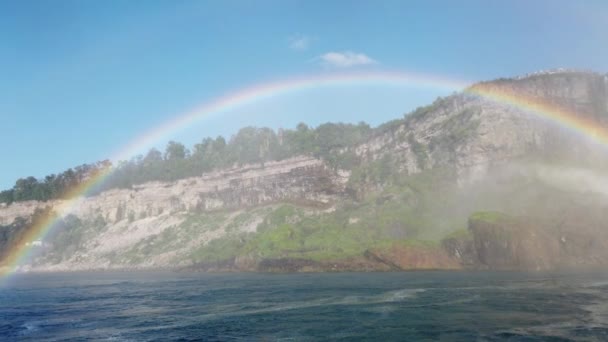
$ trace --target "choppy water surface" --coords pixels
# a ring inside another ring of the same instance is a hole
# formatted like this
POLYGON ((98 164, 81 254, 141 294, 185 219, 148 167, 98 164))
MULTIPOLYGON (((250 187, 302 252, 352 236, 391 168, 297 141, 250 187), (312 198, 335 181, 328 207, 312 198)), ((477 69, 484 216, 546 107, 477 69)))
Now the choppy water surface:
POLYGON ((510 341, 571 340, 608 341, 608 274, 555 274, 411 272, 407 273, 274 274, 79 273, 74 274, 23 275, 12 279, 0 286, 0 340, 79 340, 90 339, 120 341, 202 340, 213 341, 252 340, 276 341, 343 340, 415 340, 510 341))

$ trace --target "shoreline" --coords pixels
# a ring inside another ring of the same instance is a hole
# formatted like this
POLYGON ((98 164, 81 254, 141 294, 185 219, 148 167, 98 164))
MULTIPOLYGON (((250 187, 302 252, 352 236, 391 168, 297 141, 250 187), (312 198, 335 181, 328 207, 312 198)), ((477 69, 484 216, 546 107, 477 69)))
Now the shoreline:
POLYGON ((376 273, 380 274, 389 273, 486 273, 509 273, 544 274, 551 273, 568 274, 606 272, 608 268, 604 267, 568 267, 552 269, 531 270, 529 269, 510 269, 466 268, 459 269, 447 268, 427 268, 392 270, 359 270, 355 269, 326 271, 318 270, 278 271, 238 270, 186 270, 178 268, 164 267, 160 268, 117 268, 66 270, 39 270, 17 271, 4 274, 9 276, 18 275, 54 275, 64 274, 68 275, 73 274, 109 274, 114 273, 118 274, 135 273, 167 273, 183 275, 184 274, 260 274, 272 275, 289 274, 332 274, 355 273, 367 273, 371 274, 376 273))

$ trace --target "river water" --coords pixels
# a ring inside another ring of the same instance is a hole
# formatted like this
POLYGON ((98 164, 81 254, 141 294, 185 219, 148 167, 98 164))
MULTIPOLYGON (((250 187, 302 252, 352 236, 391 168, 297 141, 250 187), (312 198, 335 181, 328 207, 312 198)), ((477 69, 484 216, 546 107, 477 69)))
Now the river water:
POLYGON ((0 287, 0 341, 106 340, 111 341, 164 341, 168 340, 243 341, 314 341, 318 340, 421 341, 568 341, 608 341, 608 274, 596 273, 542 274, 475 272, 338 273, 284 274, 227 274, 137 273, 86 273, 17 275, 4 280, 0 287))

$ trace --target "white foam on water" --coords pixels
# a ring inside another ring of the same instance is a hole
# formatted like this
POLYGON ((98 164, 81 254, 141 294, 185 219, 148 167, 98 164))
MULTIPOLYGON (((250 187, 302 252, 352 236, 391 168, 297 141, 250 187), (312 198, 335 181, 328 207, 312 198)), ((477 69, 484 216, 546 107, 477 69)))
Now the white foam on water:
MULTIPOLYGON (((220 313, 208 314, 197 317, 197 320, 216 319, 228 316, 253 315, 254 314, 268 313, 317 307, 339 305, 343 306, 356 305, 367 305, 399 302, 414 298, 419 294, 427 290, 417 288, 415 289, 406 289, 394 290, 378 294, 338 297, 332 297, 307 301, 301 301, 268 306, 257 309, 245 310, 241 310, 234 308, 237 310, 220 313)), ((247 303, 247 306, 260 306, 267 305, 267 303, 254 302, 252 303, 247 303)))
POLYGON ((24 334, 28 334, 39 330, 39 323, 35 321, 30 321, 32 322, 26 322, 21 326, 26 329, 26 330, 21 333, 24 334))
POLYGON ((592 323, 597 326, 608 327, 608 298, 604 297, 598 300, 594 303, 583 307, 585 310, 589 312, 592 323))
POLYGON ((596 287, 603 287, 608 286, 608 280, 604 280, 602 281, 596 281, 583 285, 585 287, 595 288, 596 287))
POLYGON ((402 301, 402 300, 415 297, 418 293, 421 293, 427 291, 424 289, 401 289, 403 290, 392 291, 385 293, 381 302, 393 302, 402 301))

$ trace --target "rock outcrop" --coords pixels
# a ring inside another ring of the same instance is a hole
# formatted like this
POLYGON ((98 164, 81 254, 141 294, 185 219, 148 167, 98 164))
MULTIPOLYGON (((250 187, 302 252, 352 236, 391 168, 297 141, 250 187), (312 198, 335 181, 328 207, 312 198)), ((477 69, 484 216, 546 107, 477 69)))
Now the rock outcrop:
POLYGON ((150 182, 127 189, 114 189, 75 201, 19 202, 0 206, 0 226, 19 232, 36 211, 54 211, 58 217, 56 227, 35 255, 20 266, 25 270, 51 271, 62 270, 179 268, 212 271, 319 271, 441 269, 478 269, 543 270, 559 268, 606 266, 608 259, 607 211, 608 186, 600 181, 608 167, 606 152, 596 141, 570 131, 549 118, 555 112, 540 115, 509 103, 478 94, 507 93, 517 98, 543 102, 551 110, 559 109, 604 129, 608 126, 608 76, 588 72, 556 71, 476 84, 464 92, 441 99, 402 118, 380 126, 364 144, 336 147, 337 155, 350 153, 350 169, 341 171, 335 163, 310 156, 299 156, 279 161, 235 167, 173 182, 150 182), (475 211, 486 212, 469 217, 475 211))
POLYGON ((388 155, 400 169, 408 173, 417 173, 423 170, 447 167, 454 168, 462 185, 483 179, 491 168, 531 154, 597 162, 601 156, 596 144, 572 133, 551 119, 557 109, 585 118, 589 123, 594 122, 599 126, 608 126, 608 75, 585 72, 560 71, 531 75, 527 77, 479 83, 473 86, 466 92, 435 101, 432 105, 420 109, 410 114, 403 123, 395 125, 357 148, 358 155, 367 160, 379 160, 388 155), (543 114, 522 110, 526 101, 540 101, 547 104, 543 114), (518 107, 502 101, 492 94, 508 93, 515 98, 522 97, 518 107))
MULTIPOLYGON (((295 202, 317 207, 328 207, 334 204, 336 200, 345 190, 345 185, 349 175, 348 171, 334 171, 329 169, 323 161, 310 157, 302 156, 285 160, 254 165, 246 165, 169 183, 153 182, 135 186, 131 189, 116 189, 107 191, 93 197, 86 197, 81 199, 67 211, 58 214, 73 215, 84 220, 101 216, 106 222, 117 223, 131 216, 131 220, 135 219, 158 216, 167 213, 199 211, 233 210, 258 206, 274 202, 295 202)), ((36 209, 49 208, 62 208, 66 201, 56 200, 47 202, 28 201, 24 202, 17 202, 0 209, 0 225, 10 224, 18 217, 29 217, 36 209)))
POLYGON ((56 248, 32 265, 25 265, 26 269, 56 271, 99 269, 150 268, 162 268, 181 267, 191 262, 189 255, 212 240, 228 235, 228 231, 246 233, 255 232, 258 224, 264 219, 264 213, 248 215, 248 220, 233 222, 242 214, 253 208, 264 208, 277 203, 290 203, 314 211, 330 210, 344 194, 349 172, 331 170, 323 161, 310 157, 303 156, 280 161, 254 165, 249 165, 211 173, 170 183, 154 182, 127 189, 110 190, 96 196, 83 198, 74 203, 61 200, 45 202, 17 202, 0 209, 0 225, 8 227, 18 218, 29 218, 37 210, 49 210, 58 216, 58 221, 69 219, 79 222, 74 232, 60 236, 62 232, 72 228, 63 223, 54 229, 59 238, 48 237, 48 244, 62 245, 61 251, 56 248), (158 239, 169 245, 165 250, 150 251, 150 244, 158 243, 158 239), (145 248, 149 253, 141 257, 137 257, 145 248), (77 233, 78 239, 70 237, 77 233), (70 253, 64 253, 67 246, 70 253), (197 222, 194 217, 202 219, 197 222))
POLYGON ((521 217, 517 218, 498 213, 478 213, 470 217, 469 228, 474 239, 473 257, 479 262, 473 267, 484 269, 503 270, 555 270, 562 269, 567 270, 593 268, 605 268, 608 264, 608 235, 605 221, 590 217, 583 218, 585 222, 559 222, 521 217))

